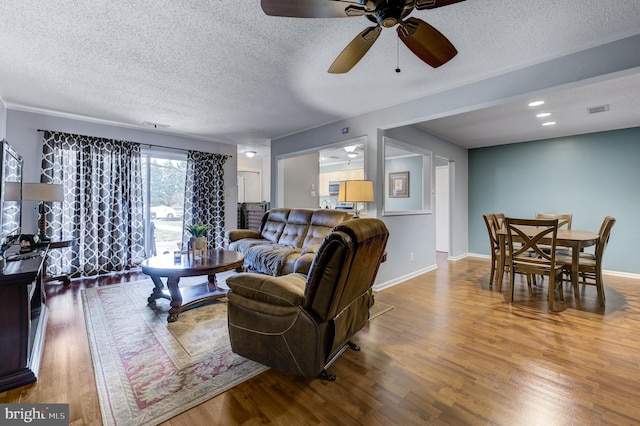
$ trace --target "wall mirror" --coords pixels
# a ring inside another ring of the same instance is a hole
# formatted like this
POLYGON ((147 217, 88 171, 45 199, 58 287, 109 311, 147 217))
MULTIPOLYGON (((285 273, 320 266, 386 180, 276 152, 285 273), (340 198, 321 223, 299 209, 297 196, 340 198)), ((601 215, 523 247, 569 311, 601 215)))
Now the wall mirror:
POLYGON ((432 213, 431 197, 433 180, 432 175, 432 165, 433 157, 432 152, 427 150, 386 137, 383 137, 384 162, 383 167, 384 190, 383 197, 383 216, 425 214, 432 213))

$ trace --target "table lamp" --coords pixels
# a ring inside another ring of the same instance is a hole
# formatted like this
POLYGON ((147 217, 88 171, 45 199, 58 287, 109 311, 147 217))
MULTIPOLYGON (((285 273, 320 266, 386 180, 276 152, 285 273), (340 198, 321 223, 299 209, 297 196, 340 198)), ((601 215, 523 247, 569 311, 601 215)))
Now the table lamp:
POLYGON ((374 200, 373 182, 370 180, 348 180, 340 182, 339 187, 338 202, 354 202, 354 218, 359 218, 360 210, 358 210, 358 203, 362 203, 373 202, 374 200))
POLYGON ((25 183, 23 189, 23 200, 40 202, 39 211, 39 237, 40 241, 48 241, 45 230, 46 228, 46 224, 44 202, 60 202, 64 201, 64 196, 63 185, 59 184, 35 183, 25 183))

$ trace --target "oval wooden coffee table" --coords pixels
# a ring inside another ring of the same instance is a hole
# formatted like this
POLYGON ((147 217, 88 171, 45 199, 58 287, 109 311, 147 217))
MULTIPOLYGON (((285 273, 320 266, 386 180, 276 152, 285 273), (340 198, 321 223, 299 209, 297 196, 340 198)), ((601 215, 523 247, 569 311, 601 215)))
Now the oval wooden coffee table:
POLYGON ((180 312, 208 301, 226 296, 227 290, 217 287, 215 274, 235 269, 243 265, 244 255, 238 252, 220 249, 207 250, 207 257, 193 259, 186 254, 182 255, 179 262, 175 260, 173 254, 154 256, 143 261, 141 265, 143 273, 149 275, 155 286, 152 293, 147 300, 150 305, 154 305, 159 297, 170 300, 170 308, 167 320, 172 323, 177 320, 180 312), (180 288, 179 283, 181 277, 194 276, 208 275, 208 282, 180 288), (163 290, 164 286, 161 278, 166 276, 166 284, 169 295, 163 290))

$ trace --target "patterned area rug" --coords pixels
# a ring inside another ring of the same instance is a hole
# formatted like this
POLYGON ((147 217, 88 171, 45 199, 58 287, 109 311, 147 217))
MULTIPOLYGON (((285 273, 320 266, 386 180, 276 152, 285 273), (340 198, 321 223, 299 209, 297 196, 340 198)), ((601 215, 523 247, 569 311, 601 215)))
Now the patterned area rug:
POLYGON ((136 425, 157 424, 193 407, 266 370, 265 366, 243 358, 231 352, 228 336, 225 299, 181 313, 177 322, 167 324, 168 300, 159 299, 154 309, 147 305, 147 298, 154 287, 150 279, 130 283, 83 290, 82 295, 86 325, 94 367, 104 425, 136 425))

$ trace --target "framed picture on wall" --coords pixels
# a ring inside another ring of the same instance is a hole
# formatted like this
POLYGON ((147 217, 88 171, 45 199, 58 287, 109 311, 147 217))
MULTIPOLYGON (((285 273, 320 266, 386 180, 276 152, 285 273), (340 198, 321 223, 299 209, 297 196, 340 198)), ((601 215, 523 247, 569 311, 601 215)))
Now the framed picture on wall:
POLYGON ((410 195, 410 171, 404 171, 402 172, 391 172, 388 174, 389 178, 389 198, 408 198, 410 195))

